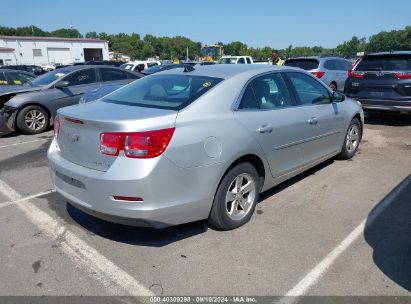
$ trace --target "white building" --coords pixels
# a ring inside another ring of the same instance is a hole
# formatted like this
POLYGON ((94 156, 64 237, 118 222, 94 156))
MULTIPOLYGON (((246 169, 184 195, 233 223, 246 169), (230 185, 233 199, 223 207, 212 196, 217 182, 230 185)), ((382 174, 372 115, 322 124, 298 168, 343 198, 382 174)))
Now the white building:
POLYGON ((103 40, 72 38, 44 37, 31 37, 9 36, 0 36, 0 65, 25 64, 46 65, 55 63, 66 64, 95 60, 109 60, 108 42, 103 40))

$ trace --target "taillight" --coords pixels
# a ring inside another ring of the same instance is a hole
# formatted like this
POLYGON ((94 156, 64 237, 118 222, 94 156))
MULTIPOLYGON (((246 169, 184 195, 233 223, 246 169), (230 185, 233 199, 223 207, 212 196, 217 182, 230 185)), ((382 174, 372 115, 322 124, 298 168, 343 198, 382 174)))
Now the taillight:
POLYGON ((58 138, 60 131, 61 126, 60 121, 60 119, 58 115, 56 115, 54 119, 54 134, 55 138, 58 138))
POLYGON ((122 133, 103 133, 101 134, 100 135, 100 153, 113 156, 117 156, 124 146, 124 137, 122 133))
POLYGON ((321 78, 324 76, 325 72, 311 72, 311 74, 312 74, 318 78, 320 79, 321 78))
POLYGON ((409 73, 395 73, 396 77, 399 79, 411 79, 411 73, 407 72, 409 73))
POLYGON ((348 72, 348 77, 351 78, 364 78, 365 76, 365 72, 358 72, 351 69, 349 69, 348 72))
POLYGON ((133 133, 129 133, 125 134, 125 155, 129 157, 136 158, 151 158, 156 157, 160 155, 164 152, 168 145, 171 139, 174 132, 174 128, 169 128, 171 129, 166 129, 153 131, 133 133))
POLYGON ((107 155, 117 156, 122 149, 126 156, 132 158, 153 158, 162 154, 166 149, 173 135, 175 128, 170 128, 168 129, 156 130, 152 131, 140 132, 118 133, 102 133, 100 136, 100 152, 107 155))

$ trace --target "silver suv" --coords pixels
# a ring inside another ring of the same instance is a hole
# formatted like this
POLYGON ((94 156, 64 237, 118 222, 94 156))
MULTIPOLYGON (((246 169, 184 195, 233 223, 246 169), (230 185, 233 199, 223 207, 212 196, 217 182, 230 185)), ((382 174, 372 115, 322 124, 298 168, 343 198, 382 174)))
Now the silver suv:
POLYGON ((306 70, 320 79, 328 86, 334 91, 343 91, 344 89, 345 82, 348 77, 348 70, 351 68, 352 64, 351 62, 343 58, 337 57, 330 57, 315 56, 311 57, 299 57, 293 58, 286 60, 285 65, 288 66, 297 67, 306 70))

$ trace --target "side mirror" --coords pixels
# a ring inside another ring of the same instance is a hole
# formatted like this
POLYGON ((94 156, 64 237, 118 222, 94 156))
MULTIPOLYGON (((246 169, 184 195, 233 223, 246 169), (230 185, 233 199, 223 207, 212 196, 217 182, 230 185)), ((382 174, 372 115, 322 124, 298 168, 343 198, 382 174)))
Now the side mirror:
POLYGON ((332 95, 332 101, 335 102, 341 102, 345 100, 345 95, 339 92, 335 91, 334 91, 332 95))
POLYGON ((58 89, 68 87, 70 83, 67 81, 62 80, 58 82, 53 86, 56 88, 60 88, 58 89))

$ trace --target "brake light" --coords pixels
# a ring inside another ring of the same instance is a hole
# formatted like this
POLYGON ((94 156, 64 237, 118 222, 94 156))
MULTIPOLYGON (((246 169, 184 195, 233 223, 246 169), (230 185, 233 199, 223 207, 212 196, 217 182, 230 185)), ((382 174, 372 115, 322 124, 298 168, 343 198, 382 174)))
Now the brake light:
POLYGON ((324 76, 325 72, 311 72, 311 74, 312 74, 318 78, 320 79, 321 78, 324 76))
POLYGON ((101 134, 100 135, 100 153, 113 156, 117 156, 124 146, 124 137, 122 133, 103 133, 101 134))
POLYGON ((55 138, 59 138, 58 137, 60 133, 61 126, 60 121, 60 119, 58 115, 56 115, 54 119, 54 134, 55 138))
POLYGON ((125 152, 126 156, 133 158, 151 158, 156 157, 160 155, 164 152, 168 145, 171 139, 174 132, 174 128, 169 128, 171 129, 166 129, 146 132, 130 133, 125 135, 125 152))
POLYGON ((170 128, 168 129, 156 130, 152 131, 140 132, 118 133, 102 133, 100 136, 100 153, 108 155, 117 156, 122 149, 127 157, 134 158, 153 158, 162 154, 166 149, 173 135, 175 128, 170 128))
POLYGON ((409 73, 395 73, 396 77, 399 79, 411 79, 411 73, 407 72, 409 73))
POLYGON ((359 79, 360 78, 364 78, 365 76, 365 72, 359 72, 352 70, 354 69, 349 69, 348 72, 348 77, 351 78, 355 78, 359 79))

